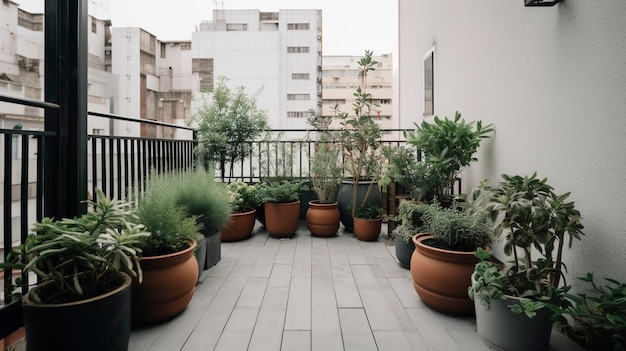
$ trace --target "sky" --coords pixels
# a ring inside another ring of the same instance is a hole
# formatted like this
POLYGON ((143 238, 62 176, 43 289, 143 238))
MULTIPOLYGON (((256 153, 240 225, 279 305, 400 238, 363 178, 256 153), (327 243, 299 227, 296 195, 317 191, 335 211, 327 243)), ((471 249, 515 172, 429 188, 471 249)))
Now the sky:
POLYGON ((397 1, 393 0, 380 1, 368 0, 181 0, 177 1, 167 0, 90 0, 90 13, 101 19, 111 19, 113 27, 140 27, 153 34, 160 40, 191 40, 191 34, 202 20, 212 20, 212 9, 258 9, 264 12, 271 12, 283 9, 322 9, 323 25, 323 55, 362 55, 365 50, 373 50, 375 55, 391 53, 397 56, 397 1))

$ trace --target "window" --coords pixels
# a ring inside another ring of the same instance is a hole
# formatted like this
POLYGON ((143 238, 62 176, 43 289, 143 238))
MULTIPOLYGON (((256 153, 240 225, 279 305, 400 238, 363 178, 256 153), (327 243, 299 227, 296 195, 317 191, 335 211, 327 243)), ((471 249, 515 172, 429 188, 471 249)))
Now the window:
POLYGON ((309 23, 288 23, 287 28, 289 30, 309 30, 309 23))
POLYGON ((287 96, 287 100, 310 100, 310 94, 288 94, 287 96))
POLYGON ((430 116, 434 115, 434 46, 424 57, 424 116, 430 116))
POLYGON ((309 47, 288 47, 287 50, 288 53, 309 53, 309 47))
POLYGON ((323 99, 322 103, 325 105, 344 105, 346 104, 346 100, 344 99, 323 99))
POLYGON ((288 111, 287 114, 287 118, 304 118, 308 117, 309 113, 310 112, 304 111, 288 111))
POLYGON ((95 19, 93 18, 92 17, 91 24, 91 30, 93 33, 97 33, 97 23, 95 19))
POLYGON ((226 25, 226 30, 229 31, 247 31, 247 24, 245 23, 229 23, 227 24, 226 25))
POLYGON ((309 80, 310 75, 308 74, 310 73, 292 73, 292 79, 295 80, 309 80))

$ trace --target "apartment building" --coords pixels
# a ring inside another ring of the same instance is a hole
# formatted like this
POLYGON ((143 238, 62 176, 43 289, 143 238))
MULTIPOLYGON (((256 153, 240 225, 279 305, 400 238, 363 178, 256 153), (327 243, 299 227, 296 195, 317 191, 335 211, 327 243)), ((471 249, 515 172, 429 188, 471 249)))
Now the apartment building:
POLYGON ((262 12, 258 10, 213 10, 213 20, 200 22, 198 31, 192 33, 192 65, 194 74, 197 73, 201 80, 200 86, 203 91, 210 91, 218 78, 223 76, 228 78, 228 85, 233 88, 244 86, 248 95, 257 95, 258 107, 267 111, 271 128, 279 129, 307 128, 306 120, 311 109, 320 112, 322 95, 321 82, 322 52, 322 17, 321 10, 281 10, 277 12, 262 12))
MULTIPOLYGON (((359 61, 362 56, 324 56, 322 67, 322 83, 323 87, 322 102, 322 116, 337 117, 337 110, 353 115, 353 104, 355 100, 354 93, 357 88, 362 86, 364 82, 359 75, 359 61)), ((372 115, 382 129, 397 128, 393 118, 393 62, 391 53, 373 57, 377 62, 374 70, 369 73, 365 82, 365 91, 372 95, 372 115)), ((334 120, 332 126, 339 127, 339 120, 334 120)))

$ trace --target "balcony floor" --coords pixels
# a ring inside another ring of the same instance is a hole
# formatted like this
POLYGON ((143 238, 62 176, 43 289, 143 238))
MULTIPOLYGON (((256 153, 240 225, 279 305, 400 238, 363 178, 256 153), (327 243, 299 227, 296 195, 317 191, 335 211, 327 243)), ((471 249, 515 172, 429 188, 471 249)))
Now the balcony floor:
MULTIPOLYGON (((340 232, 336 238, 313 238, 302 222, 295 238, 281 240, 271 237, 257 224, 253 238, 233 243, 222 243, 222 259, 217 265, 203 272, 192 301, 182 313, 170 321, 153 326, 133 328, 129 347, 130 351, 157 350, 169 351, 224 350, 232 351, 243 350, 325 350, 489 350, 476 333, 474 319, 448 316, 434 311, 423 304, 413 288, 410 271, 399 266, 395 257, 395 248, 391 243, 358 241, 351 233, 340 232)), ((583 350, 555 330, 552 339, 551 350, 583 350)))

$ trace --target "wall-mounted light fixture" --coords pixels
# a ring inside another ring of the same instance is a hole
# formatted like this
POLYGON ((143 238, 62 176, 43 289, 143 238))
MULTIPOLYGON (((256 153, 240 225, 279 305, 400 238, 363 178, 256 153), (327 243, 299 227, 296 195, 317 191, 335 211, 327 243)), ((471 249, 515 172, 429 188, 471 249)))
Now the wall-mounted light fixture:
POLYGON ((562 1, 560 0, 524 0, 525 2, 525 6, 527 7, 546 6, 553 6, 562 1))

